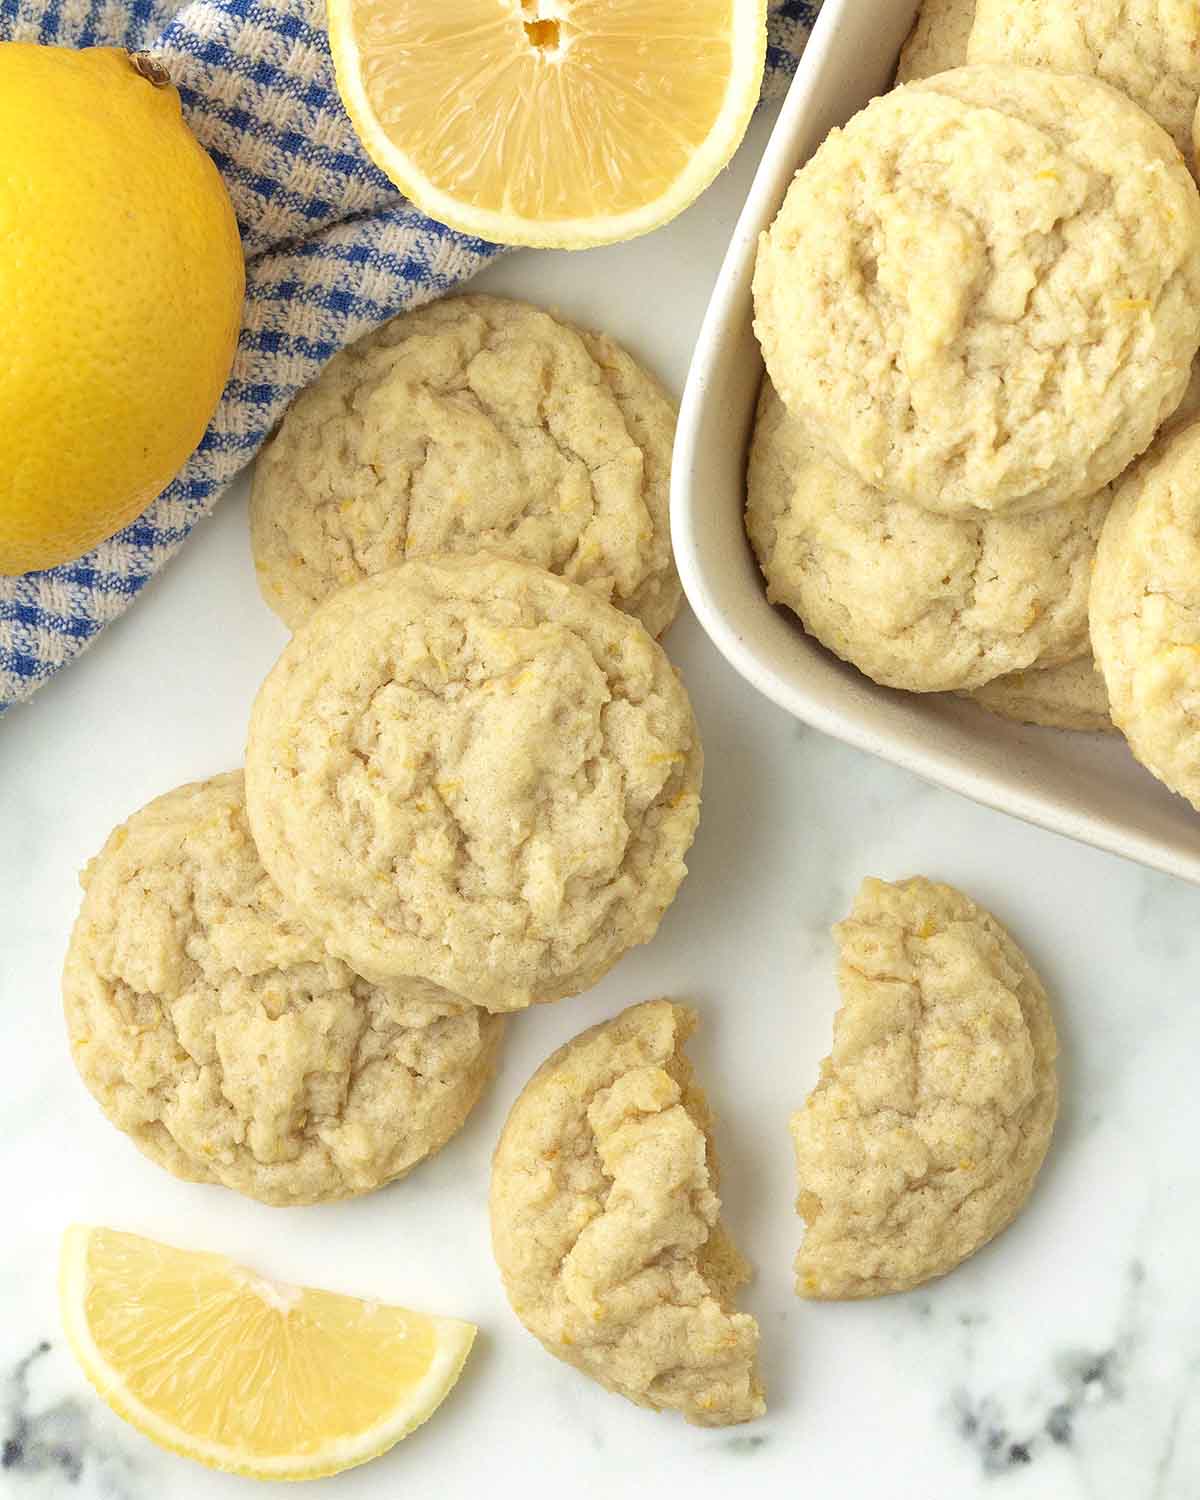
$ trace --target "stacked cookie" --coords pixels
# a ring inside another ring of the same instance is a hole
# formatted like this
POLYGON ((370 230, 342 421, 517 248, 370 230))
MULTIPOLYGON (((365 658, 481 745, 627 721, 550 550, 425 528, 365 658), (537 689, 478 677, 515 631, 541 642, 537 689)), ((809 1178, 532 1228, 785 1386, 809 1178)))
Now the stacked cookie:
POLYGON ((1200 339, 1200 195, 1180 153, 1200 94, 1200 12, 1132 28, 1121 47, 1104 45, 1118 7, 1044 0, 1011 25, 1011 7, 931 0, 906 48, 900 74, 911 80, 834 131, 796 177, 759 251, 754 283, 756 327, 767 367, 748 471, 747 527, 773 600, 788 606, 821 643, 883 685, 917 692, 962 691, 1007 717, 1071 728, 1110 727, 1108 709, 1150 768, 1193 798, 1200 770, 1165 770, 1171 756, 1154 753, 1145 665, 1155 653, 1154 629, 1114 631, 1113 619, 1144 613, 1136 590, 1157 591, 1152 567, 1128 568, 1113 585, 1110 558, 1135 545, 1108 517, 1128 515, 1127 492, 1144 488, 1146 466, 1183 471, 1183 430, 1200 406, 1191 374, 1200 339), (1143 63, 1155 47, 1164 61, 1156 82, 1143 63))
POLYGON ((651 938, 679 886, 698 819, 702 752, 688 696, 654 635, 667 627, 681 598, 665 526, 673 408, 658 387, 616 346, 523 306, 473 296, 400 318, 339 358, 296 403, 263 460, 253 503, 255 553, 266 596, 298 627, 254 703, 244 770, 162 796, 115 832, 90 868, 65 972, 66 1005, 75 1061, 106 1112, 152 1157, 181 1176, 220 1182, 270 1203, 302 1203, 366 1192, 404 1174, 458 1130, 492 1070, 505 1012, 575 994, 596 982, 628 948, 651 938))
POLYGON ((576 328, 525 303, 470 294, 443 300, 394 319, 333 358, 317 381, 299 394, 256 464, 250 514, 253 557, 264 599, 295 630, 329 593, 414 557, 487 551, 534 564, 581 585, 635 617, 657 638, 671 624, 682 598, 669 538, 668 493, 676 410, 664 389, 609 337, 576 328))
POLYGON ((896 80, 902 84, 969 63, 1012 62, 1101 79, 1134 101, 1166 130, 1194 169, 1197 159, 1192 135, 1200 96, 1200 11, 1192 4, 1162 5, 1155 0, 1040 0, 1017 8, 1003 0, 926 0, 902 52, 896 80))
POLYGON ((249 819, 266 867, 329 950, 372 979, 419 979, 496 1013, 577 994, 597 981, 628 948, 651 937, 685 874, 683 859, 698 822, 702 754, 688 697, 663 651, 639 623, 581 587, 527 564, 481 554, 410 562, 333 596, 297 632, 258 694, 250 721, 246 772, 249 819))

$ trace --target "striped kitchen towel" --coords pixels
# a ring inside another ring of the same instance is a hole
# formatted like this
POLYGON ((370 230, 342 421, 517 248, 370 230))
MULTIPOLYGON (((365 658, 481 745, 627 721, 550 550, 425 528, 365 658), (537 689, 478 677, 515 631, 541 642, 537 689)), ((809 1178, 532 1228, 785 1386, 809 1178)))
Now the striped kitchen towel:
MULTIPOLYGON (((0 713, 32 693, 127 608, 150 578, 165 565, 233 476, 251 459, 298 389, 311 380, 337 350, 402 309, 430 300, 466 280, 502 249, 448 230, 415 211, 361 151, 336 92, 320 0, 193 0, 179 9, 161 0, 0 0, 0 38, 80 47, 110 44, 148 50, 165 64, 179 90, 187 122, 218 164, 234 202, 247 258, 246 305, 235 364, 212 424, 182 472, 136 521, 74 563, 19 578, 0 577, 0 713)), ((765 96, 782 93, 793 72, 821 0, 773 0, 765 96)))

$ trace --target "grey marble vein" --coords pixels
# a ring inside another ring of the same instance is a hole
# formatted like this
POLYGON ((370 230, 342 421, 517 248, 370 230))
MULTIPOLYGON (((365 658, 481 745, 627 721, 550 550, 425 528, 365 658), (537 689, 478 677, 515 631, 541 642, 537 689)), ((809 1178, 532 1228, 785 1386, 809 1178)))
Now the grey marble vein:
POLYGON ((39 1406, 32 1392, 32 1375, 54 1350, 49 1340, 42 1340, 13 1364, 0 1387, 0 1484, 14 1496, 37 1481, 38 1496, 72 1493, 84 1486, 89 1494, 108 1500, 136 1500, 143 1493, 132 1461, 97 1429, 94 1407, 66 1394, 39 1406))
MULTIPOLYGON (((1111 1343, 1104 1348, 1063 1350, 1054 1356, 1052 1378, 1040 1381, 1047 1393, 1041 1399, 1039 1416, 1018 1421, 1008 1415, 1003 1400, 991 1394, 977 1394, 964 1384, 955 1391, 951 1403, 952 1418, 958 1436, 976 1452, 984 1475, 992 1476, 1028 1466, 1052 1448, 1071 1449, 1079 1438, 1081 1427, 1094 1421, 1099 1413, 1123 1400, 1130 1380, 1130 1369, 1137 1346, 1141 1296, 1146 1277, 1143 1264, 1135 1259, 1128 1267, 1119 1320, 1111 1343)), ((971 1360, 970 1330, 982 1321, 963 1314, 959 1322, 968 1330, 967 1361, 971 1360)))

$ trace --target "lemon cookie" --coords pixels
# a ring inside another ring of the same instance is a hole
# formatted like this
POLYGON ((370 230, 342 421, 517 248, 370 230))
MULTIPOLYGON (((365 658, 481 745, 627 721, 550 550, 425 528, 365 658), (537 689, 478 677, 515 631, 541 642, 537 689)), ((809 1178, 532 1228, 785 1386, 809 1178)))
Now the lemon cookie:
POLYGON ((775 388, 818 446, 870 486, 939 512, 1029 511, 1095 494, 1144 449, 1182 397, 1200 340, 1200 196, 1167 134, 1126 98, 1094 78, 1061 77, 1033 68, 996 64, 956 69, 903 87, 875 101, 827 139, 793 181, 777 219, 760 242, 754 281, 757 331, 775 388))
POLYGON ((1113 719, 1137 756, 1159 779, 1200 809, 1200 480, 1200 421, 1174 430, 1120 484, 1100 541, 1090 600, 1092 645, 1107 685, 1113 719))
POLYGON ((1095 75, 1135 101, 1170 134, 1183 155, 1191 159, 1191 129, 1200 95, 1200 7, 1195 0, 1030 0, 1014 5, 1011 0, 976 0, 975 16, 967 47, 967 60, 972 63, 1010 62, 1032 65, 1063 74, 1095 75))
POLYGON ((549 1351, 640 1406, 680 1411, 692 1423, 713 1426, 746 1421, 764 1413, 763 1391, 755 1367, 759 1331, 755 1319, 734 1309, 732 1296, 750 1272, 721 1225, 710 1112, 681 1047, 697 1023, 693 1011, 663 999, 629 1008, 613 1020, 586 1031, 553 1054, 534 1075, 514 1104, 495 1152, 490 1195, 493 1248, 515 1314, 549 1351))
POLYGON ((813 636, 880 684, 921 692, 975 686, 1032 664, 1066 662, 1087 648, 1087 598, 1095 546, 1111 497, 1107 488, 1092 499, 1009 518, 977 511, 971 518, 940 515, 872 490, 814 450, 799 422, 787 412, 768 380, 764 381, 749 462, 747 526, 773 601, 793 609, 813 636))
POLYGON ((250 821, 266 867, 333 951, 372 978, 419 976, 496 1011, 575 994, 595 982, 630 946, 649 940, 679 887, 698 818, 702 754, 688 697, 662 649, 638 622, 580 587, 527 564, 483 556, 411 562, 332 596, 297 633, 262 687, 252 713, 246 757, 250 821))
POLYGON ((997 716, 1027 724, 1087 732, 1117 732, 1110 716, 1108 698, 1103 678, 1089 652, 1075 660, 1058 666, 1025 670, 997 678, 966 695, 997 716))
POLYGON ((668 538, 668 487, 676 409, 661 387, 610 339, 578 330, 527 304, 484 296, 460 296, 400 315, 333 358, 315 383, 300 393, 257 462, 250 509, 252 546, 263 597, 293 629, 332 591, 414 557, 490 550, 558 572, 637 617, 657 636, 671 623, 682 597, 668 538))
POLYGON ((822 1299, 857 1298, 902 1291, 953 1269, 1008 1225, 1025 1201, 1048 1148, 1057 1109, 1055 1030, 1044 989, 1021 951, 993 917, 953 888, 917 877, 894 885, 870 878, 863 882, 850 917, 836 927, 842 1004, 835 1019, 833 1051, 821 1066, 821 1079, 791 1123, 800 1188, 797 1206, 807 1225, 796 1265, 798 1295, 822 1299))
POLYGON ((913 81, 962 65, 967 61, 967 46, 975 14, 976 0, 924 0, 912 29, 902 49, 896 76, 897 84, 913 81))
POLYGON ((265 873, 249 833, 240 771, 179 788, 151 802, 115 831, 84 873, 85 896, 66 959, 63 995, 73 1057, 86 1084, 109 1117, 152 1159, 182 1178, 225 1185, 269 1204, 309 1203, 365 1193, 407 1173, 458 1131, 492 1073, 503 1022, 419 983, 370 984, 328 955, 265 873))

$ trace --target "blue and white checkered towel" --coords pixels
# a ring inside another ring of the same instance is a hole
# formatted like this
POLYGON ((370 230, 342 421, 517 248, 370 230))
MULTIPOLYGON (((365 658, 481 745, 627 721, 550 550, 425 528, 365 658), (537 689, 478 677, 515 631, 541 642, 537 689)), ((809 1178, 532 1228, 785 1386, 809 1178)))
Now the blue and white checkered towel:
MULTIPOLYGON (((235 364, 213 422, 183 471, 138 520, 76 562, 16 579, 0 577, 0 712, 32 693, 127 608, 147 581, 162 568, 234 475, 250 460, 291 399, 338 349, 406 307, 432 299, 467 279, 500 252, 500 247, 454 233, 419 214, 374 167, 359 146, 337 95, 323 22, 324 0, 192 0, 179 10, 167 0, 0 0, 0 38, 80 47, 109 44, 150 51, 165 64, 180 92, 186 119, 225 177, 237 214, 247 259, 246 305, 235 364)), ((782 93, 793 72, 820 0, 773 0, 766 95, 782 93)))

